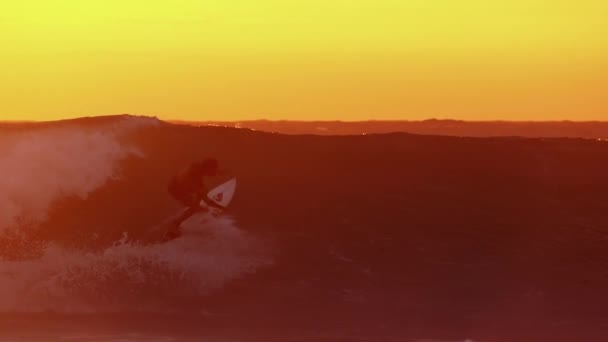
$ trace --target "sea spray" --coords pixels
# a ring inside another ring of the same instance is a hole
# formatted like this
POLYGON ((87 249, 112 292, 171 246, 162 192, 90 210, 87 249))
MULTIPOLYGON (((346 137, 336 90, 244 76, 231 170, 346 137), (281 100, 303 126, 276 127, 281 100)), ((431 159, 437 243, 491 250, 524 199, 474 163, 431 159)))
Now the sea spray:
POLYGON ((34 131, 18 132, 3 134, 0 139, 0 232, 10 229, 21 229, 34 226, 45 220, 52 203, 67 196, 73 196, 84 199, 94 190, 104 185, 109 180, 120 176, 119 162, 131 156, 142 157, 142 153, 134 146, 120 141, 126 133, 143 126, 155 124, 154 120, 135 118, 126 118, 111 125, 104 125, 93 129, 74 124, 40 129, 34 131))
POLYGON ((205 214, 199 214, 184 223, 184 236, 166 243, 144 244, 129 239, 128 234, 108 248, 95 252, 65 248, 54 244, 49 244, 40 258, 20 261, 0 261, 0 312, 35 312, 48 311, 70 313, 90 313, 136 311, 145 312, 169 312, 185 310, 202 310, 196 305, 197 300, 219 288, 229 281, 256 271, 260 267, 270 264, 270 259, 266 254, 263 243, 237 227, 232 219, 225 217, 215 218, 205 214))

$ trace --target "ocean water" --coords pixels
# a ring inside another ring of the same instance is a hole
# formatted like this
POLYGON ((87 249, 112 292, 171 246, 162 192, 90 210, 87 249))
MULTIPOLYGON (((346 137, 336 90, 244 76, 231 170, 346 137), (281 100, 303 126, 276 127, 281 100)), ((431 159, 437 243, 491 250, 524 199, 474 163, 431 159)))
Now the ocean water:
POLYGON ((594 141, 573 140, 471 139, 391 134, 335 137, 289 136, 221 127, 189 127, 166 124, 152 118, 124 117, 0 128, 0 341, 388 341, 438 342, 489 341, 602 341, 608 339, 607 259, 608 204, 605 200, 607 146, 594 141), (179 168, 205 156, 214 156, 240 180, 233 206, 218 218, 202 213, 184 223, 182 238, 160 244, 164 222, 182 208, 166 193, 166 183, 179 168))

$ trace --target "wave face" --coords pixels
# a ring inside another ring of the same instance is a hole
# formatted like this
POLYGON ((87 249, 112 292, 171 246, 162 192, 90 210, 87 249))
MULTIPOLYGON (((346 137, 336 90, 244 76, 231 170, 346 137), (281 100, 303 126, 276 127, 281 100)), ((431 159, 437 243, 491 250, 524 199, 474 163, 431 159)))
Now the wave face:
POLYGON ((325 332, 312 340, 331 340, 330 336, 371 336, 368 341, 393 340, 483 341, 607 340, 605 321, 608 220, 608 176, 608 142, 576 139, 473 138, 390 134, 347 136, 282 135, 236 128, 179 126, 147 118, 121 116, 39 124, 17 124, 0 126, 0 331, 11 327, 3 315, 28 315, 22 326, 29 331, 39 315, 51 312, 63 315, 106 315, 131 318, 130 313, 137 312, 143 330, 152 328, 148 314, 176 315, 176 319, 155 318, 158 325, 200 332, 207 331, 200 321, 213 322, 210 326, 277 332, 325 332), (167 182, 180 168, 211 155, 240 182, 230 209, 219 219, 200 214, 187 221, 183 238, 159 245, 156 228, 183 208, 166 193, 167 182))

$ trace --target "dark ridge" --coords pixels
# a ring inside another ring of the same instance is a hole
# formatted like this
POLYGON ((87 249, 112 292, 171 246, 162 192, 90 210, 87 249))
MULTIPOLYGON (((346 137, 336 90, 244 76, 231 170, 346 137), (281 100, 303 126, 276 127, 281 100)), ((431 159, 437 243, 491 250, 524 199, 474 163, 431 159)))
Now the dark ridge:
POLYGON ((197 125, 214 125, 238 127, 287 134, 343 135, 349 135, 396 132, 407 132, 416 134, 483 137, 498 136, 555 137, 570 137, 596 139, 608 139, 608 122, 592 121, 585 122, 563 121, 529 122, 491 121, 484 122, 430 119, 422 121, 361 121, 355 122, 333 121, 280 121, 260 120, 231 122, 227 121, 203 121, 199 122, 171 121, 175 123, 197 125))
POLYGON ((108 124, 127 118, 146 118, 160 121, 159 122, 199 127, 204 126, 230 127, 293 135, 364 135, 394 133, 406 133, 438 136, 481 137, 516 137, 565 138, 608 139, 608 122, 594 121, 583 122, 567 121, 527 122, 493 121, 482 122, 432 119, 421 121, 360 121, 356 122, 338 121, 295 121, 283 120, 277 121, 263 120, 241 121, 181 121, 177 120, 163 121, 159 120, 155 117, 122 114, 116 115, 98 116, 39 122, 0 122, 0 129, 7 130, 15 130, 35 128, 54 127, 59 125, 74 124, 86 126, 91 126, 108 124))

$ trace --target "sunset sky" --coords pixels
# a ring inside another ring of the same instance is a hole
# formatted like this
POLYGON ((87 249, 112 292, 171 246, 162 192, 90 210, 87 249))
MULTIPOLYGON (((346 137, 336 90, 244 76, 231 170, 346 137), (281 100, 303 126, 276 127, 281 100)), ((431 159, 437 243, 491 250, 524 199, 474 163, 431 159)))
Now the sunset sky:
POLYGON ((608 120, 608 0, 521 0, 499 1, 477 0, 65 0, 8 0, 0 2, 0 120, 41 120, 124 113, 158 116, 165 119, 212 120, 274 119, 325 120, 406 119, 449 118, 471 120, 608 120))

